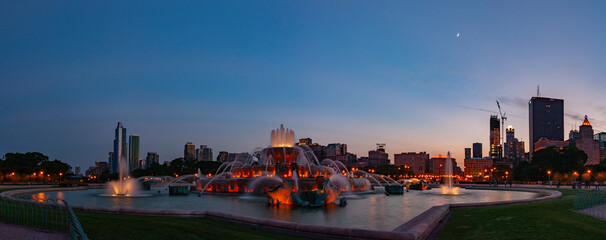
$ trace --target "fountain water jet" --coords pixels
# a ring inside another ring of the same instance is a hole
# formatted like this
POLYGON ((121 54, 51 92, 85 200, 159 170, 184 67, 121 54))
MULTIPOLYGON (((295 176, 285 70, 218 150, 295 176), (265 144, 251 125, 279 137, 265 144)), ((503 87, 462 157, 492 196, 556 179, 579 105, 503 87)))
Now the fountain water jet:
MULTIPOLYGON (((341 191, 333 191, 333 187, 342 190, 356 192, 364 192, 373 190, 369 180, 362 178, 355 178, 341 162, 331 160, 320 163, 310 148, 306 145, 298 146, 294 144, 295 133, 281 125, 278 129, 272 130, 270 144, 267 148, 256 148, 249 154, 242 154, 232 161, 223 163, 212 178, 201 178, 196 183, 197 187, 201 192, 240 193, 263 195, 281 185, 293 192, 313 191, 317 190, 324 191, 325 180, 329 180, 327 186, 331 186, 332 193, 341 191), (273 177, 282 178, 282 183, 275 181, 273 177), (340 175, 344 178, 330 178, 335 175, 340 175)), ((333 198, 335 194, 331 194, 329 200, 333 198)), ((285 199, 276 197, 278 199, 285 199)))
POLYGON ((450 152, 448 152, 446 161, 445 166, 445 172, 444 183, 445 183, 441 188, 442 194, 452 195, 456 195, 459 194, 459 188, 457 187, 453 187, 453 166, 450 152))

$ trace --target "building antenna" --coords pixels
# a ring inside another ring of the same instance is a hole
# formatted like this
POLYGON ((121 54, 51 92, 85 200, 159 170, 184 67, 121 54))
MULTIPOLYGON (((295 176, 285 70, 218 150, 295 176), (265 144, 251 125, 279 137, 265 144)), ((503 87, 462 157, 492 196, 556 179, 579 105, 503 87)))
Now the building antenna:
POLYGON ((537 97, 540 97, 540 87, 541 86, 537 85, 537 97))

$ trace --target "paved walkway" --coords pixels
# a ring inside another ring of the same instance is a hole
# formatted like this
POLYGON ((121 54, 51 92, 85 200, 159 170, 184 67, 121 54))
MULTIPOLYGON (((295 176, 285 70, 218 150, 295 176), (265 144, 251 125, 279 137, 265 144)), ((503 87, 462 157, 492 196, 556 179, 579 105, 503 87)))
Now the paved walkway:
POLYGON ((0 222, 0 240, 13 240, 17 239, 22 240, 63 240, 70 239, 70 235, 68 233, 56 232, 49 232, 42 230, 15 225, 7 224, 0 222))
POLYGON ((577 210, 578 213, 580 213, 591 216, 595 217, 602 220, 606 220, 606 205, 600 205, 580 210, 577 210))

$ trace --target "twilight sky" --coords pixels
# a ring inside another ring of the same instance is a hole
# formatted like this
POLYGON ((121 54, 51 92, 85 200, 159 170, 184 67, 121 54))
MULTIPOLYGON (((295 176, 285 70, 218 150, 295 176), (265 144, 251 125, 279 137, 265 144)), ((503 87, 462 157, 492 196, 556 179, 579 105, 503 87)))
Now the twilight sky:
POLYGON ((497 111, 495 100, 500 101, 519 139, 528 140, 528 102, 540 84, 542 96, 565 99, 565 132, 580 124, 586 113, 596 130, 606 130, 606 26, 606 1, 385 1, 182 1, 169 3, 164 1, 4 1, 0 4, 0 153, 37 151, 85 169, 96 161, 106 161, 108 152, 112 150, 116 122, 122 121, 129 134, 141 134, 141 157, 149 151, 159 152, 161 163, 182 156, 184 143, 205 144, 217 151, 242 152, 269 145, 269 132, 283 124, 295 131, 296 138, 309 137, 321 144, 336 142, 348 144, 349 151, 365 157, 378 141, 385 143, 391 160, 395 152, 426 151, 432 155, 452 152, 462 166, 463 150, 474 142, 483 142, 485 156, 488 149, 490 111, 497 111))

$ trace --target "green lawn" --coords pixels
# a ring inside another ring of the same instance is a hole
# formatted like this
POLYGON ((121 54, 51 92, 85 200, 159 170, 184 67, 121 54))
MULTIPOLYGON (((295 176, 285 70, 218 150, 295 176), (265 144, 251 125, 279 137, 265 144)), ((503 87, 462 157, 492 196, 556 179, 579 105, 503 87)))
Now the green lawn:
POLYGON ((577 213, 572 210, 574 195, 578 190, 566 189, 558 189, 564 194, 561 199, 543 202, 509 206, 466 209, 459 209, 454 211, 445 227, 438 233, 438 239, 558 239, 606 239, 606 222, 592 217, 577 213))
POLYGON ((90 239, 100 240, 111 239, 127 239, 131 240, 140 239, 186 239, 190 240, 201 239, 242 239, 251 240, 258 239, 262 240, 269 239, 305 239, 300 237, 271 232, 240 225, 205 219, 191 218, 156 217, 104 214, 81 212, 75 212, 85 232, 90 239))

